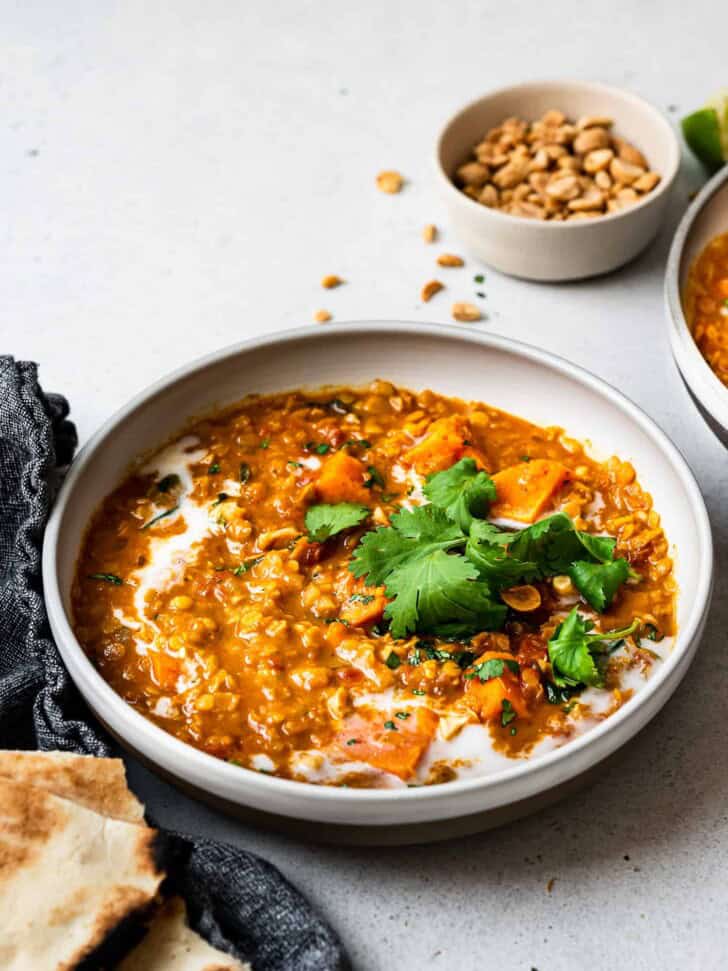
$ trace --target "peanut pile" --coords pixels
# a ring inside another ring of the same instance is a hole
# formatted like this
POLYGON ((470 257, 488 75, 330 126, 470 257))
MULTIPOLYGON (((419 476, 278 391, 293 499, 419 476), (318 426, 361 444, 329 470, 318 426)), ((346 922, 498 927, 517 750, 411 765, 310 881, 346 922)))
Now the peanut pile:
POLYGON ((555 221, 583 220, 619 211, 636 203, 658 184, 661 175, 649 169, 645 156, 631 144, 611 133, 612 119, 599 115, 584 116, 572 124, 560 110, 547 111, 540 120, 528 122, 516 117, 508 118, 492 130, 473 148, 473 159, 456 169, 455 181, 465 194, 484 205, 516 216, 555 221))

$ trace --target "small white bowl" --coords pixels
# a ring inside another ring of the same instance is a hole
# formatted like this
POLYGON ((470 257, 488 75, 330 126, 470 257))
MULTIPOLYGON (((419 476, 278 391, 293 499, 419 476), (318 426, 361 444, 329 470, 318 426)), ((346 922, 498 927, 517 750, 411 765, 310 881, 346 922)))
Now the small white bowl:
POLYGON ((698 349, 684 314, 682 298, 691 265, 714 236, 728 232, 728 164, 706 184, 685 213, 676 232, 668 259, 665 282, 665 295, 672 351, 683 380, 702 414, 719 439, 728 447, 728 388, 719 380, 698 349))
POLYGON ((673 130, 657 109, 632 93, 597 83, 574 81, 542 81, 501 88, 467 105, 448 121, 437 140, 436 161, 437 179, 454 232, 478 259, 504 273, 533 280, 560 281, 583 278, 611 271, 635 257, 655 236, 664 216, 670 192, 679 168, 680 148, 673 130), (651 169, 662 176, 659 185, 632 207, 594 219, 569 222, 553 222, 513 216, 485 206, 469 198, 452 182, 455 169, 470 157, 473 147, 487 131, 511 115, 533 121, 554 107, 574 120, 583 115, 605 115, 615 120, 613 130, 645 154, 651 169))
POLYGON ((663 706, 687 670, 702 633, 712 590, 713 558, 710 526, 700 491, 686 463, 666 436, 631 402, 593 375, 538 349, 464 328, 392 322, 359 322, 321 328, 308 327, 232 346, 191 363, 142 392, 101 427, 74 461, 53 512, 43 543, 43 580, 50 625, 66 666, 89 706, 117 738, 155 770, 208 801, 249 818, 251 807, 266 823, 316 839, 352 842, 420 842, 475 831, 512 819, 557 798, 633 737, 663 706), (533 760, 517 761, 497 774, 424 787, 392 790, 325 787, 273 777, 225 763, 174 738, 129 706, 100 675, 82 649, 70 624, 70 591, 81 541, 94 509, 119 482, 134 459, 172 436, 188 418, 234 402, 251 392, 266 393, 303 386, 314 388, 333 383, 360 385, 378 376, 414 389, 432 388, 440 393, 486 402, 543 425, 560 424, 580 440, 593 439, 600 459, 616 454, 631 461, 652 497, 672 546, 678 587, 678 632, 671 654, 639 692, 611 717, 566 745, 533 760))

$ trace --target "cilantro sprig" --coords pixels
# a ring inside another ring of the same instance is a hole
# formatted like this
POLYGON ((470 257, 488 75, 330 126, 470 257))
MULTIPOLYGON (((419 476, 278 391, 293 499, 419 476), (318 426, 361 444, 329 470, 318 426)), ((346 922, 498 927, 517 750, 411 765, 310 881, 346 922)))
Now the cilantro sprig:
POLYGON ((388 597, 392 598, 385 611, 385 616, 391 623, 390 630, 393 637, 398 638, 412 632, 448 633, 448 625, 458 624, 458 632, 499 629, 505 620, 506 608, 493 599, 489 585, 479 578, 477 568, 462 555, 448 551, 464 545, 465 537, 458 525, 450 520, 443 510, 432 504, 409 510, 401 510, 392 516, 390 527, 381 527, 365 535, 355 551, 350 568, 356 577, 366 577, 369 585, 384 585, 388 597))
POLYGON ((358 526, 370 513, 368 506, 345 502, 336 504, 321 504, 310 506, 305 514, 305 523, 309 540, 313 542, 323 542, 343 531, 358 526))
POLYGON ((416 631, 462 640, 478 631, 501 629, 508 610, 499 598, 500 590, 567 573, 586 602, 600 613, 607 609, 624 581, 640 578, 623 558, 614 559, 616 539, 577 530, 569 515, 559 512, 521 530, 505 530, 484 518, 496 496, 495 482, 468 457, 444 471, 428 476, 424 489, 429 504, 393 513, 388 527, 380 527, 365 534, 354 553, 349 570, 372 586, 383 586, 390 601, 385 611, 392 636, 398 639, 416 631))
POLYGON ((627 627, 606 632, 590 633, 593 629, 593 621, 583 618, 574 607, 564 621, 557 627, 548 643, 548 654, 552 669, 553 683, 560 687, 573 687, 578 685, 599 686, 603 685, 603 673, 594 656, 609 652, 606 642, 619 641, 633 634, 639 626, 639 621, 635 620, 627 627))

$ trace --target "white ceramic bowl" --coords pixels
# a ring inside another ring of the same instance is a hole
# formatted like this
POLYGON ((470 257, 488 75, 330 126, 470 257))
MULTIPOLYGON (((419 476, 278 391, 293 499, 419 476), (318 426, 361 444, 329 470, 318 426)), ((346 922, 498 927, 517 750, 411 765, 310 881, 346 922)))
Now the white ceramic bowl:
POLYGON ((669 255, 665 281, 665 295, 672 352, 680 372, 699 409, 721 441, 728 446, 728 389, 713 372, 696 345, 684 314, 681 296, 684 291, 691 265, 711 239, 720 234, 728 232, 728 164, 706 184, 687 210, 676 232, 669 255))
POLYGON ((150 387, 109 420, 83 448, 66 479, 46 532, 43 560, 44 585, 51 627, 67 668, 91 708, 119 739, 161 773, 230 808, 249 807, 275 817, 310 821, 309 835, 320 838, 373 839, 378 842, 431 839, 487 826, 530 810, 616 751, 659 711, 686 672, 702 631, 711 592, 713 563, 711 533, 703 499, 688 466, 665 435, 635 405, 594 376, 540 350, 501 338, 447 326, 372 322, 318 328, 308 327, 237 345, 196 361, 150 387), (494 776, 406 790, 363 790, 317 786, 275 778, 227 764, 178 741, 128 706, 97 673, 78 643, 68 620, 71 583, 81 540, 93 510, 118 483, 135 457, 169 438, 188 417, 237 401, 247 393, 340 383, 359 385, 379 376, 414 389, 430 387, 444 394, 482 400, 542 424, 565 424, 572 436, 594 440, 598 456, 617 454, 632 461, 662 516, 666 533, 674 547, 679 588, 679 632, 673 652, 640 692, 604 723, 561 748, 533 761, 519 761, 494 776))
POLYGON ((654 238, 660 226, 679 166, 680 148, 671 126, 655 108, 632 93, 601 84, 577 81, 542 81, 501 88, 467 105, 448 121, 438 137, 436 151, 436 177, 454 232, 474 256, 504 273, 535 280, 550 281, 577 279, 609 272, 632 259, 654 238), (468 159, 474 145, 492 128, 511 115, 534 121, 550 108, 557 108, 573 119, 588 114, 604 114, 614 119, 614 132, 634 144, 646 156, 651 168, 662 176, 658 186, 633 207, 592 220, 555 222, 517 217, 487 207, 469 198, 454 185, 452 177, 457 167, 468 159))

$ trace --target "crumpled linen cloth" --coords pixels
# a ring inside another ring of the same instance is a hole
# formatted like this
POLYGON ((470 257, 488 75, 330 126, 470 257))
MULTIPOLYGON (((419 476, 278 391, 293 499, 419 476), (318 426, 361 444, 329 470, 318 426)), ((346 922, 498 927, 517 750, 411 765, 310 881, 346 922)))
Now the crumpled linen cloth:
MULTIPOLYGON (((36 365, 0 355, 0 748, 62 750, 98 756, 114 755, 113 744, 86 707, 64 667, 50 634, 44 606, 41 576, 41 552, 44 529, 63 468, 71 462, 77 442, 75 427, 68 419, 69 406, 62 396, 44 393, 38 383, 36 365)), ((215 946, 251 963, 255 971, 345 971, 351 966, 335 933, 304 898, 272 865, 251 853, 216 841, 166 832, 172 851, 171 877, 173 888, 186 899, 191 924, 215 946)))

